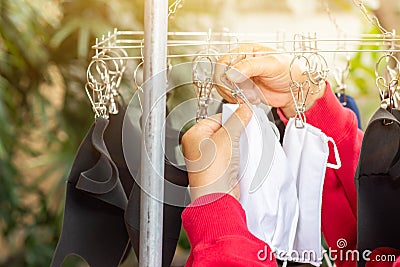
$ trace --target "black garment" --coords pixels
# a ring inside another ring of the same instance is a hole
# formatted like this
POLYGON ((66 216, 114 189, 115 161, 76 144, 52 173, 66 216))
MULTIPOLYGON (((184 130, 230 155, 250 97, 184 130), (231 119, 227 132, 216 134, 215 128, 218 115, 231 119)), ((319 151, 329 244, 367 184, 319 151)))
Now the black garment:
MULTIPOLYGON (((393 110, 393 114, 381 108, 373 115, 365 132, 355 178, 358 197, 358 206, 357 247, 361 255, 366 250, 372 251, 379 247, 391 247, 396 249, 400 249, 400 141, 400 110, 393 110)), ((365 262, 362 258, 357 266, 365 266, 365 262)))
POLYGON ((280 136, 280 143, 283 144, 283 140, 286 126, 280 118, 277 112, 277 108, 271 108, 272 115, 274 119, 275 125, 277 126, 280 136))
POLYGON ((129 238, 125 227, 123 215, 127 202, 126 191, 130 191, 132 181, 125 181, 121 183, 118 167, 111 158, 110 153, 104 141, 109 136, 114 137, 108 140, 112 143, 114 138, 119 139, 112 133, 115 128, 107 119, 99 118, 91 128, 79 148, 68 179, 62 232, 52 261, 51 266, 61 266, 65 257, 71 254, 79 255, 93 267, 107 267, 118 266, 124 256, 129 244, 129 238))
MULTIPOLYGON (((126 256, 129 251, 129 237, 137 256, 139 252, 140 196, 140 188, 134 179, 140 177, 140 164, 141 136, 140 129, 132 125, 129 120, 124 120, 125 110, 122 106, 120 112, 116 115, 110 115, 109 121, 102 118, 97 119, 80 146, 74 161, 68 180, 62 233, 55 252, 51 266, 61 266, 64 258, 70 254, 78 254, 93 267, 110 267, 117 266, 126 256), (131 161, 129 165, 135 167, 129 169, 124 155, 131 161), (129 205, 127 199, 129 195, 129 205)), ((181 214, 185 206, 189 201, 187 190, 188 180, 186 172, 166 163, 165 168, 165 201, 176 205, 164 204, 163 266, 170 266, 174 255, 181 228, 181 214), (179 191, 170 183, 182 185, 179 191)), ((173 131, 167 126, 166 142, 167 146, 167 152, 173 153, 173 143, 178 143, 182 134, 173 131)))
MULTIPOLYGON (((174 149, 176 145, 180 144, 182 133, 175 131, 167 122, 166 129, 166 155, 164 179, 164 194, 163 217, 163 243, 162 266, 167 267, 171 264, 179 238, 181 227, 181 215, 184 208, 190 201, 190 197, 187 190, 188 182, 187 172, 182 167, 177 167, 171 164, 167 159, 171 159, 175 157, 174 153, 174 149)), ((125 213, 126 226, 136 255, 139 255, 140 212, 140 199, 142 191, 136 181, 128 202, 128 206, 125 213)), ((129 156, 131 166, 141 166, 140 157, 129 156)), ((140 138, 132 141, 140 145, 140 138)), ((141 177, 139 172, 137 177, 141 177)), ((141 129, 135 129, 137 132, 141 129)))

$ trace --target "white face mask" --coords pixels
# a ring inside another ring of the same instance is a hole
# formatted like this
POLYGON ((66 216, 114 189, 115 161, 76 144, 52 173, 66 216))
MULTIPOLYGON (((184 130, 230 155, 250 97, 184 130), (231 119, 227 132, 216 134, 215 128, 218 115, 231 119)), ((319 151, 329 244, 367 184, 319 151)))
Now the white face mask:
POLYGON ((321 212, 323 183, 327 166, 336 169, 340 168, 341 163, 336 146, 332 138, 328 137, 320 130, 306 123, 303 128, 295 128, 295 119, 290 119, 286 127, 283 143, 283 148, 287 157, 293 177, 295 178, 297 187, 297 195, 300 209, 292 256, 292 260, 298 262, 309 263, 319 267, 322 261, 321 230, 321 212), (329 152, 328 141, 334 144, 336 161, 336 165, 327 163, 329 152))
MULTIPOLYGON (((276 134, 275 127, 268 119, 264 110, 254 107, 253 117, 242 134, 240 141, 240 166, 239 170, 240 190, 240 201, 246 213, 247 224, 250 232, 260 239, 268 243, 272 250, 281 251, 291 251, 293 247, 299 209, 298 204, 295 180, 291 174, 289 165, 282 147, 279 142, 279 138, 276 134)), ((222 118, 222 124, 233 114, 239 105, 227 104, 223 105, 222 118)))
MULTIPOLYGON (((282 147, 279 142, 274 126, 268 119, 264 111, 254 106, 254 115, 241 137, 240 144, 240 169, 239 173, 240 185, 240 201, 246 213, 248 228, 252 234, 269 244, 278 259, 309 263, 316 266, 320 265, 322 256, 321 241, 321 210, 322 190, 326 167, 340 168, 340 160, 335 146, 336 165, 326 163, 329 155, 328 142, 335 142, 318 129, 308 124, 303 128, 296 128, 292 118, 286 128, 282 147), (305 252, 314 251, 311 257, 305 252)), ((223 105, 222 120, 223 124, 239 105, 223 105)))

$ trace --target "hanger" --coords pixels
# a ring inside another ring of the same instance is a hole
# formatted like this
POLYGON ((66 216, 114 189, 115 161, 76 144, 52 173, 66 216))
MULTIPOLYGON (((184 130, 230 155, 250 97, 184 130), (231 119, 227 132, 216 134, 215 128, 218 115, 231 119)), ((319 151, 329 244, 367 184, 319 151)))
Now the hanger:
POLYGON ((289 66, 289 74, 291 82, 289 85, 290 92, 294 103, 296 114, 294 118, 295 120, 295 128, 304 128, 306 121, 305 110, 306 106, 306 102, 310 89, 311 83, 311 79, 310 75, 312 71, 308 57, 302 52, 307 49, 307 43, 309 40, 302 34, 295 34, 293 40, 294 38, 293 46, 293 50, 298 52, 293 53, 293 58, 289 66), (303 81, 294 80, 293 75, 293 68, 296 64, 303 70, 303 74, 305 74, 307 78, 303 81))
MULTIPOLYGON (((217 61, 217 57, 208 56, 204 56, 200 54, 193 59, 192 76, 193 83, 195 87, 195 92, 197 97, 197 101, 196 122, 197 122, 208 117, 208 107, 210 100, 211 92, 214 86, 213 79, 214 71, 214 67, 217 61), (208 68, 203 66, 208 65, 208 68)), ((210 44, 211 38, 211 28, 209 34, 207 38, 208 43, 206 49, 206 53, 210 53, 213 49, 210 44)))
MULTIPOLYGON (((230 44, 229 38, 237 38, 237 44, 251 44, 260 43, 268 46, 283 47, 287 44, 295 43, 295 40, 285 39, 286 36, 279 33, 272 34, 244 33, 225 32, 212 32, 210 37, 226 37, 218 40, 215 39, 209 40, 210 32, 168 32, 169 38, 167 47, 171 49, 180 48, 191 48, 201 50, 203 47, 210 45, 219 53, 212 50, 208 53, 205 49, 201 54, 189 51, 182 53, 182 49, 177 53, 170 51, 168 58, 192 58, 200 55, 218 57, 222 54, 229 54, 233 56, 242 56, 250 52, 239 52, 241 51, 222 52, 221 47, 225 47, 230 44), (264 38, 256 41, 242 40, 239 38, 264 38), (175 37, 183 38, 185 39, 170 39, 175 37)), ((324 45, 318 49, 318 53, 332 53, 341 52, 354 53, 363 52, 367 53, 386 52, 389 50, 385 47, 387 40, 387 36, 382 34, 363 34, 355 36, 349 36, 345 38, 339 38, 336 36, 333 38, 318 38, 314 39, 320 44, 324 45), (370 49, 341 49, 340 51, 330 48, 338 42, 342 42, 348 45, 367 45, 374 48, 370 49)), ((115 29, 113 34, 92 46, 94 50, 116 49, 121 48, 131 51, 138 50, 143 48, 143 31, 118 31, 115 29), (109 45, 109 40, 111 40, 111 45, 109 45)), ((282 54, 298 52, 302 50, 288 50, 278 49, 278 51, 260 52, 251 52, 255 55, 282 54)), ((395 44, 395 48, 394 52, 400 52, 400 35, 394 38, 395 44)), ((125 59, 141 59, 141 56, 128 55, 125 59)), ((302 53, 311 53, 310 49, 304 49, 302 53)), ((109 58, 113 60, 119 58, 109 58)))
POLYGON ((393 53, 389 52, 381 56, 377 62, 375 67, 376 85, 379 91, 380 96, 381 100, 381 107, 391 112, 393 108, 398 108, 398 96, 397 91, 399 80, 399 76, 400 64, 399 60, 395 57, 393 53))
MULTIPOLYGON (((343 102, 340 103, 344 106, 348 105, 347 104, 346 93, 346 80, 349 74, 350 66, 350 52, 334 52, 333 55, 333 75, 336 82, 336 94, 340 100, 341 95, 343 95, 343 102), (339 59, 339 55, 343 55, 340 57, 339 59)), ((347 51, 347 43, 342 40, 346 40, 347 35, 345 31, 339 26, 335 17, 332 13, 327 2, 325 0, 321 0, 321 3, 329 19, 335 28, 336 30, 338 40, 336 44, 336 51, 347 51)))
MULTIPOLYGON (((365 17, 373 26, 377 27, 383 36, 386 44, 389 44, 389 48, 385 52, 378 60, 375 66, 376 85, 380 95, 381 102, 380 107, 392 113, 392 109, 398 107, 397 101, 399 98, 397 90, 399 81, 400 61, 395 57, 394 53, 397 52, 396 45, 396 31, 389 32, 382 26, 379 20, 375 15, 371 15, 366 8, 362 0, 353 0, 353 2, 360 10, 365 17)), ((385 126, 393 123, 393 121, 384 121, 385 126)))
MULTIPOLYGON (((118 91, 121 84, 122 78, 126 69, 126 61, 125 57, 129 54, 123 49, 120 48, 116 49, 112 49, 102 50, 96 49, 96 53, 86 71, 87 81, 85 85, 85 90, 93 109, 96 118, 102 117, 103 118, 108 119, 110 114, 118 114, 119 110, 118 103, 119 92, 118 91), (118 58, 114 59, 110 60, 110 58, 118 58)), ((108 39, 111 43, 111 33, 108 39)), ((106 39, 103 35, 102 40, 106 39)), ((99 42, 97 38, 95 42, 99 42)))

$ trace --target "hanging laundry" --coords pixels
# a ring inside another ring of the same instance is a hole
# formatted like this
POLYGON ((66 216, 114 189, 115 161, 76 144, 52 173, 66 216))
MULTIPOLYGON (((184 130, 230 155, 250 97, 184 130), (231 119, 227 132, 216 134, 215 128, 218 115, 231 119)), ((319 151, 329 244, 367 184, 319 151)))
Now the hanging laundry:
MULTIPOLYGON (((246 213, 247 222, 250 232, 260 239, 268 243, 273 251, 280 251, 276 256, 279 259, 284 260, 288 258, 287 252, 292 251, 294 242, 299 210, 296 189, 296 183, 290 171, 290 166, 287 160, 273 125, 268 119, 264 110, 254 107, 253 117, 243 133, 240 140, 240 167, 239 171, 240 191, 240 201, 246 213)), ((223 105, 222 120, 223 124, 233 113, 237 109, 238 105, 228 104, 223 105)))
POLYGON ((62 262, 68 255, 75 254, 81 256, 90 266, 103 267, 118 266, 123 259, 128 249, 129 239, 125 226, 124 213, 127 203, 126 193, 132 189, 133 180, 128 177, 120 175, 119 170, 112 158, 117 150, 107 148, 118 146, 119 135, 114 135, 116 129, 121 127, 114 118, 122 115, 110 115, 110 121, 100 117, 93 124, 78 150, 67 182, 66 197, 62 232, 52 260, 51 267, 62 266, 62 262))
MULTIPOLYGON (((240 168, 239 172, 240 186, 240 201, 246 213, 247 222, 250 232, 270 245, 277 258, 284 261, 292 261, 312 264, 318 267, 322 262, 321 229, 321 208, 323 184, 326 167, 340 168, 340 159, 336 148, 335 153, 337 164, 331 164, 327 163, 329 153, 328 142, 335 142, 318 129, 306 123, 304 128, 295 128, 294 119, 290 119, 285 131, 282 147, 279 141, 279 132, 274 125, 268 119, 264 110, 254 107, 253 117, 242 136, 240 142, 240 168), (305 251, 314 251, 315 255, 308 255, 305 251)), ((227 120, 237 107, 237 105, 223 105, 222 123, 227 120)))
MULTIPOLYGON (((166 145, 166 158, 164 168, 164 190, 163 223, 162 262, 162 267, 169 267, 173 259, 180 234, 181 228, 181 215, 184 209, 190 202, 190 196, 187 188, 188 184, 188 177, 184 166, 177 166, 174 164, 175 152, 175 147, 179 146, 182 133, 173 129, 167 120, 165 137, 166 145)), ((134 186, 129 198, 127 208, 125 212, 125 220, 127 229, 136 255, 139 256, 140 242, 139 234, 140 232, 140 204, 142 191, 139 184, 135 182, 134 186)), ((141 145, 141 128, 139 123, 133 123, 133 129, 126 128, 124 123, 123 136, 123 140, 129 140, 124 148, 125 155, 128 161, 129 170, 134 173, 136 177, 140 177, 141 158, 139 153, 141 145)))
POLYGON ((337 169, 341 167, 339 155, 334 140, 326 135, 319 129, 309 124, 305 123, 303 128, 297 128, 295 125, 295 119, 290 118, 286 127, 283 142, 283 147, 291 170, 297 186, 297 196, 299 204, 299 214, 292 256, 292 261, 305 263, 309 263, 315 266, 319 266, 322 262, 321 227, 321 216, 322 196, 326 167, 337 169), (336 164, 327 163, 329 154, 328 141, 334 145, 336 164))
MULTIPOLYGON (((126 109, 120 106, 120 113, 110 116, 109 120, 98 118, 83 141, 77 153, 67 184, 67 194, 62 233, 55 252, 51 266, 61 266, 65 257, 71 254, 80 255, 90 266, 101 267, 109 267, 118 266, 126 257, 130 251, 130 243, 138 256, 139 254, 140 210, 140 186, 135 182, 134 178, 140 177, 140 155, 141 135, 140 130, 128 120, 124 120, 126 109), (105 181, 115 181, 115 186, 109 191, 102 187, 105 181), (130 141, 122 143, 123 138, 130 141), (126 159, 133 161, 127 164, 126 159)), ((188 183, 187 172, 167 163, 165 167, 165 202, 172 205, 164 204, 163 259, 163 266, 170 266, 175 252, 181 229, 181 215, 183 208, 190 198, 186 189, 188 183), (183 189, 176 193, 174 185, 178 185, 183 189)), ((172 146, 170 138, 166 138, 168 146, 172 146)), ((174 133, 168 136, 182 136, 174 133)))
MULTIPOLYGON (((393 109, 392 113, 380 107, 372 117, 365 132, 362 144, 361 152, 355 176, 358 199, 357 242, 357 248, 360 253, 366 250, 372 251, 377 248, 382 247, 387 247, 400 249, 400 155, 400 110, 393 109)), ((361 259, 357 266, 365 266, 365 259, 361 259)))
POLYGON ((348 108, 353 111, 356 115, 358 123, 358 128, 361 129, 362 129, 361 124, 361 119, 360 114, 356 101, 350 96, 346 94, 336 93, 336 95, 340 102, 344 107, 348 108))

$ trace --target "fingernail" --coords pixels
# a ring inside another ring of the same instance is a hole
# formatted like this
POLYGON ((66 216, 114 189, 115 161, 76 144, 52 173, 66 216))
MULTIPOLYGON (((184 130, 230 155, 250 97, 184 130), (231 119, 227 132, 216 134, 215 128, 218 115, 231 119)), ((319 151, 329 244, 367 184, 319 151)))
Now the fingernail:
POLYGON ((258 97, 258 92, 254 89, 250 89, 246 90, 243 90, 243 92, 248 101, 253 105, 259 105, 261 102, 261 100, 259 96, 258 97))
POLYGON ((226 72, 227 77, 233 82, 239 82, 243 81, 244 75, 240 73, 237 69, 232 68, 230 69, 226 72))

